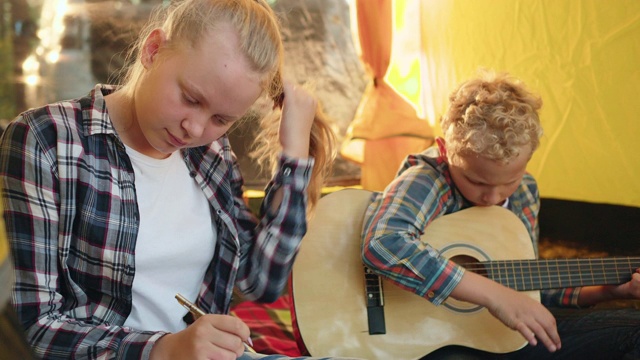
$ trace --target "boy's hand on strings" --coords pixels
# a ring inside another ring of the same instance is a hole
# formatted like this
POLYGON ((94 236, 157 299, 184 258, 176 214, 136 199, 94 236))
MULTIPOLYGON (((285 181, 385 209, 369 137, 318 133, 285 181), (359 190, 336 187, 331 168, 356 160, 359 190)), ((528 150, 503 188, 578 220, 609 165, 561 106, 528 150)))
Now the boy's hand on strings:
POLYGON ((640 299, 640 269, 636 269, 636 270, 632 275, 631 279, 627 282, 617 286, 612 287, 611 291, 613 299, 640 299))
POLYGON ((505 287, 498 285, 500 289, 492 298, 490 303, 487 307, 490 313, 510 328, 519 332, 528 341, 531 346, 536 346, 539 340, 550 352, 554 352, 561 347, 561 342, 557 329, 555 319, 548 309, 538 302, 527 295, 505 287))
MULTIPOLYGON (((583 305, 592 305, 602 301, 615 300, 640 299, 640 269, 636 269, 628 282, 618 285, 599 286, 601 295, 598 302, 597 295, 592 297, 596 300, 591 300, 591 304, 580 304, 583 305)), ((589 291, 591 287, 584 287, 580 295, 581 299, 589 291)))
POLYGON ((636 269, 628 282, 618 285, 608 285, 586 286, 582 288, 579 294, 578 303, 579 306, 591 306, 603 302, 613 300, 640 300, 640 269, 636 269))
POLYGON ((532 346, 536 346, 540 340, 551 353, 561 348, 561 342, 557 330, 555 318, 543 305, 526 294, 518 292, 480 275, 468 271, 463 274, 462 279, 451 294, 454 298, 486 307, 490 313, 508 327, 519 332, 532 346))

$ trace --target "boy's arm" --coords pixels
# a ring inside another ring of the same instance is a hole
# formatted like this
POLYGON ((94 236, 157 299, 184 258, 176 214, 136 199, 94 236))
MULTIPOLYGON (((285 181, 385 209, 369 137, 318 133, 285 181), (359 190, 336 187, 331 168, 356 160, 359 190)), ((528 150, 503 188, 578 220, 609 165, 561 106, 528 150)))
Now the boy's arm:
POLYGON ((583 307, 595 305, 602 302, 613 300, 640 299, 640 269, 638 269, 633 273, 630 281, 620 285, 612 285, 588 286, 580 288, 579 296, 577 302, 578 305, 583 307))
POLYGON ((460 266, 442 256, 435 248, 422 242, 421 237, 427 225, 445 211, 446 196, 448 185, 435 169, 427 165, 416 165, 409 168, 394 180, 383 193, 379 193, 366 211, 363 228, 363 242, 362 255, 364 263, 373 271, 386 277, 402 288, 425 298, 436 305, 441 304, 448 296, 460 279, 464 271, 460 266))
POLYGON ((521 333, 526 340, 534 347, 540 340, 552 353, 561 347, 560 337, 557 331, 555 319, 551 313, 539 302, 526 295, 501 285, 485 277, 469 271, 464 274, 461 280, 451 293, 453 298, 486 307, 491 314, 510 328, 521 333))

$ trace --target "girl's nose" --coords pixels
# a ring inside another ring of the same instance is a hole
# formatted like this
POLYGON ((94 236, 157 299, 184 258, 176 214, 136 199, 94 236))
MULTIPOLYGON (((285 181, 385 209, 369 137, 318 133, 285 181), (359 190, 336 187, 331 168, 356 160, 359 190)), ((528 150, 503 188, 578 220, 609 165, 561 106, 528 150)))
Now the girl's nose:
POLYGON ((200 138, 203 134, 208 123, 209 119, 201 115, 193 114, 182 121, 182 127, 186 132, 190 138, 194 138, 195 139, 200 138))

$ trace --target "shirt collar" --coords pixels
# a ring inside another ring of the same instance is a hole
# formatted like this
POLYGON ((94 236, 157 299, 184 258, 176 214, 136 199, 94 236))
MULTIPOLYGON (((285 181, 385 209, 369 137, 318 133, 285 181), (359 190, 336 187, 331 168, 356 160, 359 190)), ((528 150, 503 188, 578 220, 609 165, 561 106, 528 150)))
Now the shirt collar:
POLYGON ((116 134, 116 132, 110 118, 106 107, 105 96, 114 92, 119 86, 111 85, 97 84, 91 91, 88 97, 82 99, 82 104, 81 102, 86 135, 107 134, 116 134))

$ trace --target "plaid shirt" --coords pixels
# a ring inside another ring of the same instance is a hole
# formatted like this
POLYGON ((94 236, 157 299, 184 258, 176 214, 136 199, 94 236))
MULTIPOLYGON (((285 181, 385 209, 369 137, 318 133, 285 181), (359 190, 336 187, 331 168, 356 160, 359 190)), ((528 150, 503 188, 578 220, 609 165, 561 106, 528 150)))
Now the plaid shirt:
MULTIPOLYGON (((465 199, 453 183, 446 163, 435 146, 419 154, 409 156, 402 165, 397 177, 384 192, 374 193, 372 202, 366 211, 363 235, 364 262, 371 269, 385 276, 402 288, 413 292, 438 305, 446 299, 461 279, 465 269, 441 255, 438 250, 427 244, 424 246, 420 238, 427 226, 438 217, 473 206, 469 201, 465 199)), ((507 206, 524 224, 532 240, 534 248, 537 254, 538 227, 537 218, 540 204, 537 186, 534 178, 526 173, 518 189, 509 197, 507 206)), ((578 293, 576 289, 542 291, 542 299, 545 304, 576 305, 578 293)))
MULTIPOLYGON (((139 227, 139 214, 134 183, 134 172, 129 158, 108 116, 103 96, 116 90, 111 86, 97 85, 87 97, 58 103, 25 112, 8 126, 0 143, 0 177, 3 187, 4 214, 16 270, 13 302, 37 355, 47 358, 147 358, 153 344, 163 333, 138 331, 122 326, 131 310, 135 260, 134 255, 139 227)), ((243 183, 235 157, 226 136, 207 147, 184 149, 182 154, 192 177, 199 185, 211 206, 211 220, 218 232, 214 258, 207 268, 196 305, 211 313, 228 313, 234 285, 250 300, 274 301, 284 288, 301 239, 306 231, 306 190, 314 160, 281 158, 278 172, 267 186, 261 222, 251 213, 242 199, 243 183), (280 187, 283 191, 283 201, 276 214, 268 214, 265 207, 280 187)))

